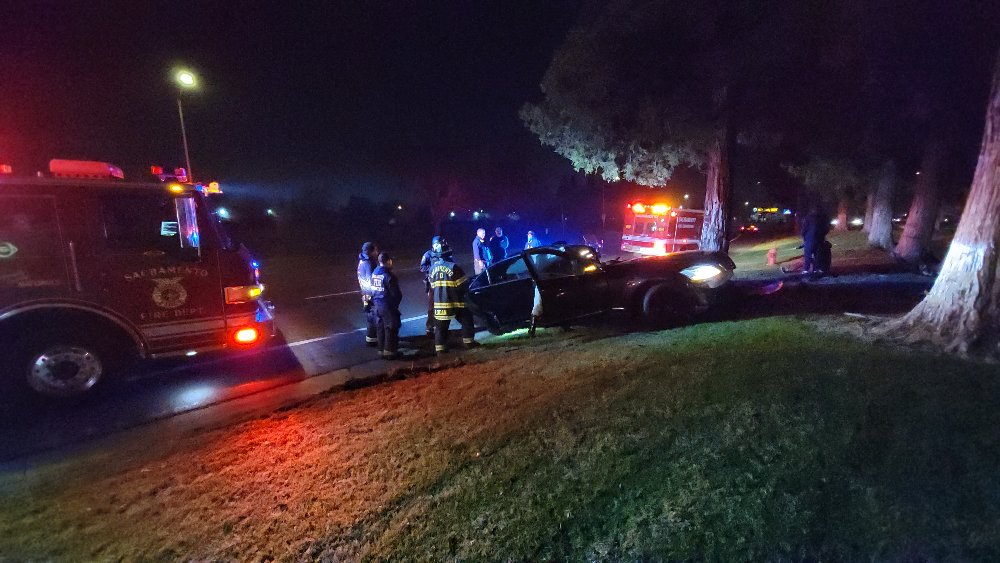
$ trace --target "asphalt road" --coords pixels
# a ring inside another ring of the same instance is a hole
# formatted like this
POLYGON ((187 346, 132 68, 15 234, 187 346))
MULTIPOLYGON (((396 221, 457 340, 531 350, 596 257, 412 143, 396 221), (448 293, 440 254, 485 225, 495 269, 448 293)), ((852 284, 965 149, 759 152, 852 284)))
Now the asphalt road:
MULTIPOLYGON (((174 415, 377 359, 377 351, 364 345, 365 321, 355 274, 356 256, 334 257, 299 257, 266 261, 263 268, 268 297, 276 304, 275 316, 279 334, 263 352, 198 357, 194 359, 162 361, 137 367, 122 378, 110 381, 82 399, 67 403, 36 402, 9 406, 0 411, 0 461, 76 443, 174 415)), ((417 256, 411 259, 401 257, 396 263, 403 293, 401 345, 412 356, 432 353, 433 345, 424 335, 426 304, 417 256)))

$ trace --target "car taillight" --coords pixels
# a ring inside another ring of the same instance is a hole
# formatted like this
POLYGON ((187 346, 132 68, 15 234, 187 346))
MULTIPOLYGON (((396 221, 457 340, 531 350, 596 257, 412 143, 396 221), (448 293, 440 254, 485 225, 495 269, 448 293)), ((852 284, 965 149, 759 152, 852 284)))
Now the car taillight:
POLYGON ((262 295, 264 288, 262 284, 247 286, 234 286, 225 288, 225 299, 227 304, 238 304, 253 301, 262 295))
POLYGON ((237 330, 233 335, 233 340, 239 344, 251 344, 258 340, 260 335, 258 330, 252 327, 248 327, 237 330))

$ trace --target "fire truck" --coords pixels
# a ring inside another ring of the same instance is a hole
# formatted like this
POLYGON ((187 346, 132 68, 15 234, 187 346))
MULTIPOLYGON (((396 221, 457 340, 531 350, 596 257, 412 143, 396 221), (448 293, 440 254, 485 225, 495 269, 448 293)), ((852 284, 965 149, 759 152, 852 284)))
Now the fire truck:
POLYGON ((9 388, 31 390, 48 397, 69 397, 84 394, 102 381, 122 371, 135 360, 176 356, 193 356, 210 351, 259 347, 274 331, 270 304, 263 300, 259 264, 242 245, 235 244, 212 213, 206 194, 182 176, 169 182, 125 182, 121 169, 103 162, 51 160, 48 173, 27 178, 0 173, 0 343, 0 383, 9 388))
POLYGON ((704 210, 675 209, 664 203, 633 202, 627 205, 626 215, 622 239, 622 250, 626 252, 660 256, 674 252, 700 249, 700 239, 704 215, 704 210))

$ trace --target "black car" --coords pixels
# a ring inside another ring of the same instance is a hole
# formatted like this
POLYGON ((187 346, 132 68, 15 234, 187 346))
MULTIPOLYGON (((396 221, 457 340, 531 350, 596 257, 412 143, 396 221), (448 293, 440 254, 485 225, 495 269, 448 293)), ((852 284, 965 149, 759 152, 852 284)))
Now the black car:
POLYGON ((646 257, 602 263, 593 247, 579 245, 554 245, 535 248, 492 265, 472 280, 467 299, 470 308, 496 335, 527 325, 530 321, 537 288, 541 297, 543 312, 539 320, 542 325, 566 325, 574 320, 615 310, 633 313, 649 326, 662 327, 690 322, 720 303, 726 293, 735 265, 725 253, 682 252, 659 257, 646 257))

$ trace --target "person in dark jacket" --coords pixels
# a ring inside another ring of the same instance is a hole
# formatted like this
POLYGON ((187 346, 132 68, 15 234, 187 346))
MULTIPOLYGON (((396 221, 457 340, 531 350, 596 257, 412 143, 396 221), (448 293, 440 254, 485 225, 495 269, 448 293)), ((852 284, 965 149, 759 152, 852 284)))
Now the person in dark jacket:
POLYGON ((371 301, 372 296, 371 277, 377 266, 376 253, 376 248, 373 242, 365 242, 362 246, 358 259, 357 274, 367 324, 366 345, 373 347, 377 345, 376 318, 371 301))
POLYGON ((474 272, 478 276, 483 270, 489 266, 490 262, 490 250, 485 238, 485 229, 479 228, 475 237, 472 243, 472 250, 474 265, 474 272))
POLYGON ((398 340, 401 323, 401 316, 399 307, 402 299, 402 294, 397 277, 393 272, 393 260, 387 253, 381 253, 378 258, 379 265, 374 271, 371 277, 373 307, 376 313, 377 321, 377 340, 380 356, 384 359, 394 359, 398 357, 398 340))
POLYGON ((496 227, 494 234, 490 238, 488 244, 491 255, 491 263, 494 263, 504 259, 507 257, 507 250, 509 247, 509 239, 504 235, 501 227, 496 227))
POLYGON ((465 297, 470 281, 461 268, 454 262, 452 253, 446 242, 441 239, 433 244, 432 263, 429 276, 433 294, 435 326, 435 352, 439 354, 447 352, 448 348, 447 341, 450 322, 454 317, 460 322, 463 344, 468 348, 476 346, 474 338, 474 322, 472 314, 465 306, 465 297))
POLYGON ((829 269, 829 258, 822 253, 829 253, 829 247, 825 239, 830 229, 830 219, 819 206, 814 206, 803 220, 801 226, 801 233, 803 240, 803 274, 823 273, 823 269, 829 269))
POLYGON ((444 242, 443 237, 435 236, 432 240, 432 248, 424 253, 421 259, 419 268, 423 277, 426 296, 427 298, 427 316, 425 324, 425 331, 427 336, 433 338, 435 324, 433 312, 433 294, 431 290, 429 275, 430 270, 433 260, 433 248, 434 244, 444 242))

